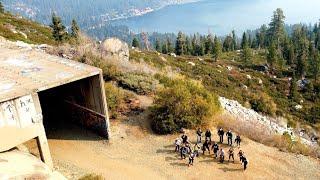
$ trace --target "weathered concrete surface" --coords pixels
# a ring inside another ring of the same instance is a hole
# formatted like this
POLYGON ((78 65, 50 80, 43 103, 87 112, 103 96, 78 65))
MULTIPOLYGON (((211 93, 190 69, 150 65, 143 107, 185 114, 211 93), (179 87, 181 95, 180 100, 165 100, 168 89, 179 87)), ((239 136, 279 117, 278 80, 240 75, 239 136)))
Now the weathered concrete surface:
POLYGON ((0 153, 0 179, 40 179, 65 180, 66 178, 59 173, 57 172, 53 172, 47 165, 42 162, 36 157, 28 153, 16 150, 12 150, 4 153, 0 153))

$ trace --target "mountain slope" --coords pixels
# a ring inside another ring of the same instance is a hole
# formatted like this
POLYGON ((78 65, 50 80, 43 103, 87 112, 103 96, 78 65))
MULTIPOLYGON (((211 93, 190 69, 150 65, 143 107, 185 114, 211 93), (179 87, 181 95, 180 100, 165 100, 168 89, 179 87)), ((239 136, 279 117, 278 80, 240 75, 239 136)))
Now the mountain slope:
POLYGON ((17 40, 35 44, 51 44, 49 45, 55 44, 55 43, 52 37, 50 28, 29 20, 7 13, 1 14, 0 12, 0 36, 4 37, 10 40, 17 41, 17 40))

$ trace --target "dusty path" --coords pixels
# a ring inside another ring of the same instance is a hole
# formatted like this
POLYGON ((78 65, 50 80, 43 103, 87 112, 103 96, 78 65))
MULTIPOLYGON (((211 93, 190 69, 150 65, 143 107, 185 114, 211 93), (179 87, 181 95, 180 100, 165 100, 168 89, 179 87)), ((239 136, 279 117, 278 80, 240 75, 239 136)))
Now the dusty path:
MULTIPOLYGON (((56 167, 60 171, 66 175, 72 180, 87 173, 94 173, 103 175, 107 179, 214 179, 254 179, 320 179, 320 161, 304 156, 281 152, 275 148, 271 148, 255 142, 245 139, 244 140, 242 149, 246 152, 249 160, 249 166, 247 171, 243 172, 242 167, 237 157, 235 164, 231 163, 220 164, 208 155, 197 158, 193 167, 186 167, 187 160, 180 160, 178 154, 174 152, 173 142, 177 135, 163 136, 152 135, 144 114, 130 119, 116 122, 112 122, 112 135, 110 143, 104 140, 92 133, 75 127, 67 130, 63 130, 56 132, 55 139, 49 139, 49 144, 56 167)), ((194 134, 189 133, 193 140, 195 140, 194 134)))

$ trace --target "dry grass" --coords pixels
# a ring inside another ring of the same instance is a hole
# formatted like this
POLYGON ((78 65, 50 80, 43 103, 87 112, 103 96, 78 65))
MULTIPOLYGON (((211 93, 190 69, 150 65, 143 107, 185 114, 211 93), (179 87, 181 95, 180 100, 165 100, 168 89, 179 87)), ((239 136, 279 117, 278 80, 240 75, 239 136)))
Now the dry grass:
POLYGON ((105 180, 105 178, 103 176, 94 174, 89 174, 84 176, 80 178, 78 179, 80 180, 105 180))
POLYGON ((238 134, 239 134, 257 142, 264 144, 268 146, 275 147, 281 151, 294 153, 320 158, 320 151, 319 147, 310 147, 305 145, 300 142, 300 140, 296 141, 292 141, 289 135, 276 135, 272 133, 266 128, 261 125, 257 124, 246 123, 240 122, 227 115, 222 115, 217 117, 215 122, 217 127, 221 127, 225 129, 230 129, 238 134))

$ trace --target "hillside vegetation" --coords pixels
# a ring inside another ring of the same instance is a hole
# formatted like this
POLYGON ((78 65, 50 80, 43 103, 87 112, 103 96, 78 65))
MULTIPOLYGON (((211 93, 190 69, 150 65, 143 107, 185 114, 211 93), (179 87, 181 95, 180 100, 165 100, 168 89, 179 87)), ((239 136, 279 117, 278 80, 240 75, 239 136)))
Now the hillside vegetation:
POLYGON ((10 13, 0 13, 0 36, 4 37, 10 40, 17 41, 17 40, 33 44, 47 44, 52 45, 56 44, 52 37, 51 33, 51 29, 48 27, 29 20, 13 15, 10 13))

